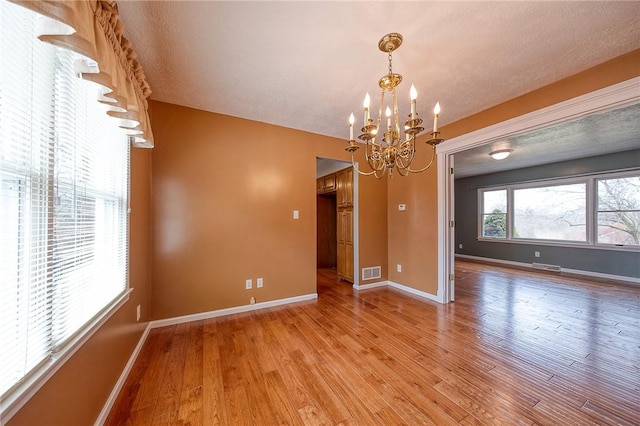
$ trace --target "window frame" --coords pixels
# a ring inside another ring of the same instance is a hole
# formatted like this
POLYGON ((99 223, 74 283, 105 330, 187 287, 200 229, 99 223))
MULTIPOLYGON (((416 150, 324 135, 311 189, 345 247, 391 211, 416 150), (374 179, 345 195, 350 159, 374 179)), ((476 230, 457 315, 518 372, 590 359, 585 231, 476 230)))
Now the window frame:
POLYGON ((509 192, 506 186, 496 186, 498 187, 483 188, 478 197, 478 237, 480 238, 492 240, 504 240, 509 238, 510 234, 510 226, 509 222, 511 218, 509 214, 509 207, 512 203, 509 203, 509 192), (498 191, 506 191, 506 205, 505 218, 506 232, 504 237, 496 236, 488 236, 484 235, 484 227, 485 215, 490 215, 495 213, 486 213, 484 207, 484 192, 496 192, 498 191))
POLYGON ((586 175, 561 178, 553 178, 481 187, 477 188, 477 241, 515 244, 559 246, 624 251, 640 251, 640 245, 627 244, 623 245, 597 242, 598 214, 598 202, 597 185, 598 181, 603 180, 630 177, 640 177, 640 168, 630 170, 621 170, 595 173, 586 175), (585 183, 586 201, 585 211, 586 227, 586 241, 581 241, 527 238, 514 237, 514 191, 521 189, 540 188, 585 183), (507 228, 506 237, 488 237, 483 235, 483 224, 482 220, 484 205, 484 193, 498 190, 507 190, 507 213, 506 224, 507 228))
MULTIPOLYGON (((633 177, 640 178, 640 171, 633 172, 627 171, 625 172, 620 172, 603 175, 598 175, 593 178, 592 193, 593 193, 592 200, 593 204, 591 209, 593 225, 593 240, 595 245, 601 247, 613 248, 636 247, 640 247, 640 243, 636 245, 622 245, 614 243, 598 242, 598 227, 599 229, 598 214, 603 211, 599 209, 599 205, 598 182, 604 180, 610 180, 633 177)), ((640 207, 638 210, 629 210, 640 213, 640 207)))

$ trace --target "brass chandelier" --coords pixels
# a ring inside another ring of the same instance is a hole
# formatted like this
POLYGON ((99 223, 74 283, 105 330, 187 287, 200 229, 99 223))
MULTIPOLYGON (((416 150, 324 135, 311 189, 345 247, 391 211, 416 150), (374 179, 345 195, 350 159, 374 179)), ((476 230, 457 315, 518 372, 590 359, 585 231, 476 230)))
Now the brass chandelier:
POLYGON ((425 142, 433 148, 430 162, 424 167, 417 169, 411 168, 416 151, 416 137, 425 130, 421 125, 423 121, 416 112, 417 91, 412 84, 410 92, 411 108, 408 119, 404 124, 401 131, 397 101, 396 88, 402 80, 402 76, 392 71, 392 54, 401 44, 403 40, 402 35, 398 33, 391 33, 382 37, 378 44, 379 49, 388 54, 388 73, 379 80, 379 86, 382 90, 378 114, 375 125, 370 113, 370 97, 367 92, 363 105, 364 109, 364 124, 361 130, 364 133, 357 137, 366 144, 365 158, 372 171, 367 172, 359 170, 356 164, 354 156, 356 151, 360 148, 356 143, 353 136, 353 128, 355 119, 353 113, 349 116, 350 134, 348 146, 344 149, 350 153, 353 167, 357 173, 367 176, 373 175, 377 178, 381 178, 387 172, 392 176, 395 168, 401 176, 406 176, 410 173, 419 173, 427 170, 434 163, 436 146, 444 140, 439 138, 438 125, 438 118, 441 109, 438 102, 434 109, 434 121, 430 139, 425 142), (385 110, 386 120, 386 128, 381 128, 382 113, 386 92, 391 92, 392 98, 391 102, 392 110, 388 105, 385 110), (380 133, 380 141, 377 140, 380 133))

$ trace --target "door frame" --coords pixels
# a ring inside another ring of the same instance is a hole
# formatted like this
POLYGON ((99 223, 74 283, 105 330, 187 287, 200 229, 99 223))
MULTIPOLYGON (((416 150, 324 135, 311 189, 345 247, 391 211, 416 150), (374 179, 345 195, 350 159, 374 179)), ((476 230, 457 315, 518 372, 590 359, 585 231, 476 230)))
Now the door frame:
MULTIPOLYGON (((352 186, 353 192, 353 266, 354 270, 353 272, 354 280, 353 285, 355 286, 359 285, 360 279, 358 272, 359 270, 359 178, 354 169, 352 186)), ((334 163, 334 169, 328 169, 325 171, 329 174, 354 166, 351 162, 346 160, 329 157, 316 156, 316 179, 319 177, 318 160, 322 160, 334 163)), ((316 201, 315 211, 317 224, 317 203, 316 201)), ((316 236, 316 245, 317 243, 317 234, 316 236)))
POLYGON ((449 303, 455 299, 455 281, 449 278, 453 276, 455 267, 454 244, 455 226, 449 226, 455 220, 454 197, 454 184, 448 173, 453 164, 453 157, 455 153, 491 143, 497 140, 578 118, 597 112, 632 105, 640 102, 640 76, 629 80, 534 111, 451 139, 437 146, 438 218, 438 283, 437 300, 441 303, 449 303))

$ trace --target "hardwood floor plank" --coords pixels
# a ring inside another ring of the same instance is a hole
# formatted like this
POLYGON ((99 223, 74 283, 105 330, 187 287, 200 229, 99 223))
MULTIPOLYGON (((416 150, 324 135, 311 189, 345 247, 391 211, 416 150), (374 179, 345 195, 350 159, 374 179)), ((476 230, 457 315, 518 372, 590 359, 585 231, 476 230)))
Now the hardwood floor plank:
POLYGON ((638 426, 638 417, 640 413, 636 412, 635 415, 628 415, 624 412, 615 412, 619 409, 617 407, 607 408, 588 400, 583 406, 582 409, 600 422, 605 423, 609 423, 619 425, 638 426))
POLYGON ((171 344, 168 350, 168 358, 160 388, 154 411, 153 424, 160 425, 171 425, 177 423, 178 413, 180 406, 180 397, 183 386, 183 378, 185 371, 186 354, 190 344, 188 340, 188 331, 190 327, 189 323, 175 325, 171 344))
POLYGON ((377 420, 374 424, 394 425, 406 425, 408 426, 412 424, 408 423, 397 414, 391 407, 388 406, 376 412, 376 416, 377 420))
POLYGON ((203 321, 190 322, 187 337, 188 345, 185 353, 185 357, 183 369, 184 372, 182 384, 182 390, 180 394, 178 416, 179 423, 191 425, 203 425, 203 401, 202 394, 204 370, 203 361, 203 321))
POLYGON ((136 398, 132 407, 132 411, 136 411, 149 408, 153 410, 159 397, 158 389, 161 389, 161 384, 164 379, 165 370, 167 366, 171 351, 172 345, 174 345, 174 336, 175 326, 170 326, 163 329, 159 329, 156 334, 157 338, 153 342, 145 368, 141 375, 137 379, 141 385, 136 398))
POLYGON ((337 425, 445 424, 478 425, 640 425, 640 288, 618 283, 513 269, 464 261, 456 261, 456 302, 444 306, 392 288, 378 288, 355 292, 350 284, 337 280, 334 270, 318 270, 318 300, 299 303, 151 330, 105 425, 193 424, 212 425, 332 424, 337 425))
POLYGON ((270 402, 276 417, 276 423, 280 425, 299 425, 303 424, 296 408, 292 403, 289 394, 289 390, 283 379, 279 372, 274 370, 265 373, 265 390, 270 402))
POLYGON ((545 418, 549 419, 546 424, 570 425, 576 423, 576 419, 580 419, 578 424, 588 426, 596 426, 608 423, 599 422, 596 416, 590 416, 584 419, 584 416, 580 416, 579 409, 577 410, 572 407, 569 407, 555 400, 550 399, 546 399, 540 401, 534 408, 535 411, 545 416, 545 418))
POLYGON ((249 402, 244 386, 237 386, 225 392, 224 400, 229 424, 232 425, 251 425, 258 424, 256 416, 249 402))

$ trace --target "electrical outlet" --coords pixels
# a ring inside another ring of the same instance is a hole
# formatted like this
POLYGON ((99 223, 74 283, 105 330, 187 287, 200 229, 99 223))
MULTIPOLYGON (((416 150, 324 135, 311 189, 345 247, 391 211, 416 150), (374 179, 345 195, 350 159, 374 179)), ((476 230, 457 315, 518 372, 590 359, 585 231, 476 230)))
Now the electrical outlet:
POLYGON ((252 284, 252 279, 247 279, 245 282, 245 289, 250 290, 248 289, 252 289, 253 283, 252 284))
POLYGON ((139 305, 137 305, 136 312, 136 321, 140 321, 141 315, 141 306, 139 305))
POLYGON ((401 264, 397 264, 397 272, 402 272, 402 266, 401 264))
POLYGON ((463 249, 463 244, 459 244, 459 249, 463 249))
POLYGON ((257 278, 256 285, 257 288, 262 288, 263 286, 263 278, 257 278))
POLYGON ((534 254, 535 257, 538 258, 540 257, 540 253, 539 251, 535 251, 534 254))

